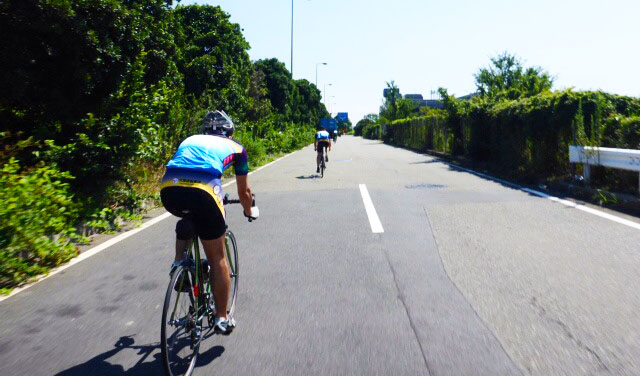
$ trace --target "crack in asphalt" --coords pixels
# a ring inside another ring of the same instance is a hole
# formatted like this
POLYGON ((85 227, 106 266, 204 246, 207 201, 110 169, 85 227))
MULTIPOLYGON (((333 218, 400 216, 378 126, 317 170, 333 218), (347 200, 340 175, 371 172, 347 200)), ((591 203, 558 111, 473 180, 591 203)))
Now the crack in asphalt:
POLYGON ((574 335, 569 326, 559 319, 553 317, 548 313, 546 309, 539 304, 536 297, 531 297, 530 303, 535 310, 537 311, 538 315, 547 321, 552 323, 560 327, 564 335, 573 342, 581 349, 591 355, 596 361, 600 370, 609 372, 610 370, 606 363, 602 359, 598 353, 574 335))
POLYGON ((415 338, 419 346, 420 350, 428 375, 432 375, 427 358, 426 353, 420 340, 416 326, 409 311, 408 306, 405 301, 405 297, 400 288, 397 278, 396 271, 392 264, 388 254, 385 247, 381 247, 384 255, 389 267, 392 274, 395 287, 397 291, 397 296, 402 304, 404 309, 415 338))
POLYGON ((443 262, 439 244, 434 231, 431 220, 428 213, 427 208, 423 206, 423 210, 425 214, 427 225, 434 241, 434 242, 440 263, 442 269, 447 278, 468 304, 475 315, 482 324, 482 325, 495 340, 500 347, 500 348, 509 360, 520 373, 520 374, 524 374, 518 363, 514 361, 510 354, 506 350, 496 333, 491 329, 478 313, 476 309, 467 298, 460 288, 451 277, 444 266, 444 262, 443 262))

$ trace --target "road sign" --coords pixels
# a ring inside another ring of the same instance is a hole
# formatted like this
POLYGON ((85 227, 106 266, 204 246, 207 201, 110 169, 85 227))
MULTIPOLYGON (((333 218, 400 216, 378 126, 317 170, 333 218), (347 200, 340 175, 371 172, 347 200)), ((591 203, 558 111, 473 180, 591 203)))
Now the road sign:
POLYGON ((337 122, 335 119, 327 118, 323 118, 325 119, 321 119, 320 123, 322 127, 326 129, 327 131, 332 132, 332 131, 337 129, 337 122))
POLYGON ((347 122, 349 121, 348 117, 348 113, 346 112, 338 112, 336 116, 337 123, 338 122, 347 122))

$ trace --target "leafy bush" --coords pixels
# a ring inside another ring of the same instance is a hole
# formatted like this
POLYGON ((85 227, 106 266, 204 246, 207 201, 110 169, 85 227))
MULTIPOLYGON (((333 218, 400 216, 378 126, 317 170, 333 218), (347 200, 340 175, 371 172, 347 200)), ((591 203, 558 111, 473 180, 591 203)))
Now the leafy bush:
POLYGON ((0 2, 0 29, 4 38, 0 48, 0 114, 3 120, 0 136, 4 145, 15 146, 10 155, 0 150, 0 164, 3 168, 2 196, 16 198, 11 207, 3 207, 0 222, 2 286, 19 282, 72 255, 70 224, 78 222, 97 230, 108 231, 117 229, 122 218, 134 219, 144 200, 157 197, 158 185, 164 166, 182 140, 199 130, 202 117, 207 110, 222 109, 231 114, 238 125, 236 137, 248 150, 252 168, 274 155, 294 150, 311 142, 314 127, 322 117, 329 117, 318 89, 306 80, 294 80, 284 64, 274 59, 251 62, 241 26, 230 22, 230 15, 217 6, 173 6, 171 1, 62 0, 58 1, 23 0, 0 2), (32 208, 21 205, 31 198, 32 208))
MULTIPOLYGON (((445 98, 445 111, 418 118, 396 120, 387 128, 386 141, 398 145, 418 150, 433 150, 454 154, 461 154, 474 161, 481 162, 499 174, 527 181, 563 178, 571 174, 572 168, 567 156, 569 144, 577 144, 636 149, 640 147, 640 99, 613 95, 600 92, 575 92, 567 90, 560 92, 544 92, 538 95, 512 100, 495 101, 484 98, 477 98, 469 102, 459 102, 450 97, 445 98)), ((595 169, 593 175, 595 183, 623 190, 632 190, 637 182, 637 173, 634 181, 623 171, 595 169)))
POLYGON ((33 170, 22 170, 16 158, 11 158, 2 168, 0 178, 0 197, 3 197, 3 203, 0 207, 0 288, 7 288, 18 284, 59 264, 78 254, 72 241, 78 238, 74 234, 75 229, 70 225, 77 217, 77 206, 73 203, 68 181, 72 177, 67 173, 62 173, 52 166, 41 165, 33 170))
POLYGON ((380 139, 382 135, 382 128, 381 124, 377 123, 368 123, 363 126, 362 131, 362 135, 364 138, 371 139, 380 139))
POLYGON ((640 116, 625 117, 621 116, 612 116, 606 120, 603 132, 603 146, 608 147, 614 147, 632 149, 640 149, 640 116))

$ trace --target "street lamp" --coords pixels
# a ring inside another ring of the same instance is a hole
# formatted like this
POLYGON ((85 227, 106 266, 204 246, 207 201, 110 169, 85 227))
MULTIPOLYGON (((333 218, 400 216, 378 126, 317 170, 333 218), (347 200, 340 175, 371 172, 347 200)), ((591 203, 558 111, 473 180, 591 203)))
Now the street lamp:
POLYGON ((327 86, 332 86, 332 83, 326 84, 325 82, 324 87, 323 99, 325 106, 326 109, 326 86, 329 85, 327 86))
POLYGON ((293 79, 293 30, 294 10, 294 0, 292 0, 291 5, 291 45, 290 68, 292 77, 293 79))
POLYGON ((325 62, 321 62, 323 63, 316 63, 316 75, 315 84, 317 89, 317 85, 318 69, 318 65, 325 65, 326 67, 327 63, 325 62))

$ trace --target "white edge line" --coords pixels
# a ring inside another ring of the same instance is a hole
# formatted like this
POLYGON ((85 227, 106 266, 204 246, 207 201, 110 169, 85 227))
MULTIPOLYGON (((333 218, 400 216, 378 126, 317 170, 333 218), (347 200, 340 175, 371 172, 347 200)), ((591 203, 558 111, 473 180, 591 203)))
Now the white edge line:
MULTIPOLYGON (((21 287, 14 288, 9 295, 0 296, 0 302, 5 300, 58 273, 100 252, 121 241, 173 215, 167 212, 146 222, 139 227, 121 234, 82 253, 65 264, 50 270, 49 273, 35 281, 21 287)), ((298 149, 277 159, 250 172, 249 175, 275 163, 299 151, 298 149)), ((235 179, 222 185, 223 188, 235 183, 235 179)))
POLYGON ((488 179, 493 180, 512 187, 537 196, 548 199, 552 201, 560 203, 566 206, 580 210, 597 216, 635 229, 640 230, 640 224, 614 215, 610 214, 567 200, 561 199, 557 197, 549 195, 545 193, 521 186, 517 184, 510 182, 482 173, 453 164, 449 163, 448 164, 456 168, 488 179))
POLYGON ((551 200, 576 209, 581 210, 594 215, 631 227, 640 230, 640 224, 629 220, 606 213, 589 207, 566 200, 562 199, 534 190, 527 188, 522 188, 523 191, 551 200))
POLYGON ((374 206, 365 184, 359 184, 360 191, 368 218, 370 223, 371 229, 373 233, 383 233, 384 231, 381 223, 374 206))
POLYGON ((0 302, 18 293, 27 289, 36 284, 41 282, 54 275, 90 257, 131 236, 165 219, 172 215, 169 213, 165 213, 146 222, 139 227, 128 231, 104 242, 82 253, 65 264, 53 269, 43 277, 27 285, 13 289, 9 295, 0 297, 0 302))

